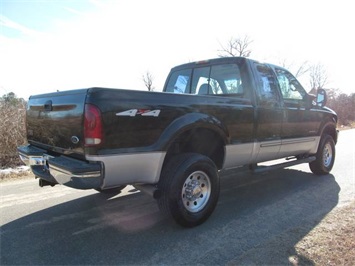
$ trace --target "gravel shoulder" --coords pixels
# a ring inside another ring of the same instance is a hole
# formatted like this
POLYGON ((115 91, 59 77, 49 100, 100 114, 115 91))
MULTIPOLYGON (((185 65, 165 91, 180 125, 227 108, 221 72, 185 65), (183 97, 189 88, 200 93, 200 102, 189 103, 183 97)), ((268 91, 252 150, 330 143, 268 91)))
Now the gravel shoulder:
POLYGON ((355 261, 355 200, 348 205, 336 208, 329 213, 322 221, 309 232, 309 228, 295 228, 282 234, 277 236, 268 242, 249 250, 241 256, 235 258, 228 263, 228 265, 283 265, 285 254, 287 254, 290 265, 354 265, 355 261), (301 233, 306 235, 292 248, 294 242, 301 233))

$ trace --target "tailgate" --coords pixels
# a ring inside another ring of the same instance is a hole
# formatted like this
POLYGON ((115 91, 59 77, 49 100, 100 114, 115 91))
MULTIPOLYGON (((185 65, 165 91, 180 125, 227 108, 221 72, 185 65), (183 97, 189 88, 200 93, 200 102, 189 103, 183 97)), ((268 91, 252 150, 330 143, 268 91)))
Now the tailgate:
POLYGON ((27 114, 27 133, 28 143, 57 152, 64 153, 83 153, 83 116, 87 89, 82 89, 80 90, 68 91, 31 96, 28 103, 27 114))

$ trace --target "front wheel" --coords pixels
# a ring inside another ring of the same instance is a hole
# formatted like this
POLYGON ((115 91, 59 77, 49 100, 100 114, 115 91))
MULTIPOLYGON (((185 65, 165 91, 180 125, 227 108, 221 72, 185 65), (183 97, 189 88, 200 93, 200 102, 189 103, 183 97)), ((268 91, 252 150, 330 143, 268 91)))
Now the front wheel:
POLYGON ((316 156, 316 160, 310 163, 309 164, 311 170, 314 174, 319 175, 324 175, 329 173, 333 167, 335 159, 335 144, 333 138, 329 135, 324 135, 321 139, 316 156))
POLYGON ((161 179, 158 185, 161 195, 158 200, 158 205, 161 210, 171 216, 179 224, 185 227, 193 227, 202 224, 212 213, 216 206, 219 195, 219 178, 217 168, 211 159, 205 156, 199 154, 189 153, 174 156, 163 169, 161 179))

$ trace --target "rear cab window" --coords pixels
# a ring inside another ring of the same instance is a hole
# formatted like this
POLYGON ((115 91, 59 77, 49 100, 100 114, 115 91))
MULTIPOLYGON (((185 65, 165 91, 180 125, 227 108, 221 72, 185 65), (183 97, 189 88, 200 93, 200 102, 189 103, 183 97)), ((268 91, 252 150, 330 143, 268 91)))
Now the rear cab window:
POLYGON ((185 69, 179 71, 173 72, 169 79, 166 89, 166 92, 170 92, 179 94, 188 93, 190 92, 190 81, 192 69, 185 69))
POLYGON ((232 96, 240 98, 249 98, 250 93, 247 86, 248 82, 244 79, 243 67, 236 63, 224 63, 226 64, 207 65, 197 66, 172 72, 167 83, 165 92, 180 94, 204 95, 217 96, 232 96))

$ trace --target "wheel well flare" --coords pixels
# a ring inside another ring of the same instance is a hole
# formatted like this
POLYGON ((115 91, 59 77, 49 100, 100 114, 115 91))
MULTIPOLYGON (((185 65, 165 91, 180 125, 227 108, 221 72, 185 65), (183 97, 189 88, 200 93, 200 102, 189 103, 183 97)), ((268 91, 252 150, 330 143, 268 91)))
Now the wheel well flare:
POLYGON ((195 128, 182 133, 175 139, 169 147, 164 165, 169 161, 169 159, 175 155, 183 153, 198 153, 206 156, 210 158, 216 165, 218 169, 222 168, 224 162, 225 152, 225 142, 222 137, 216 132, 210 129, 202 128, 195 128))

